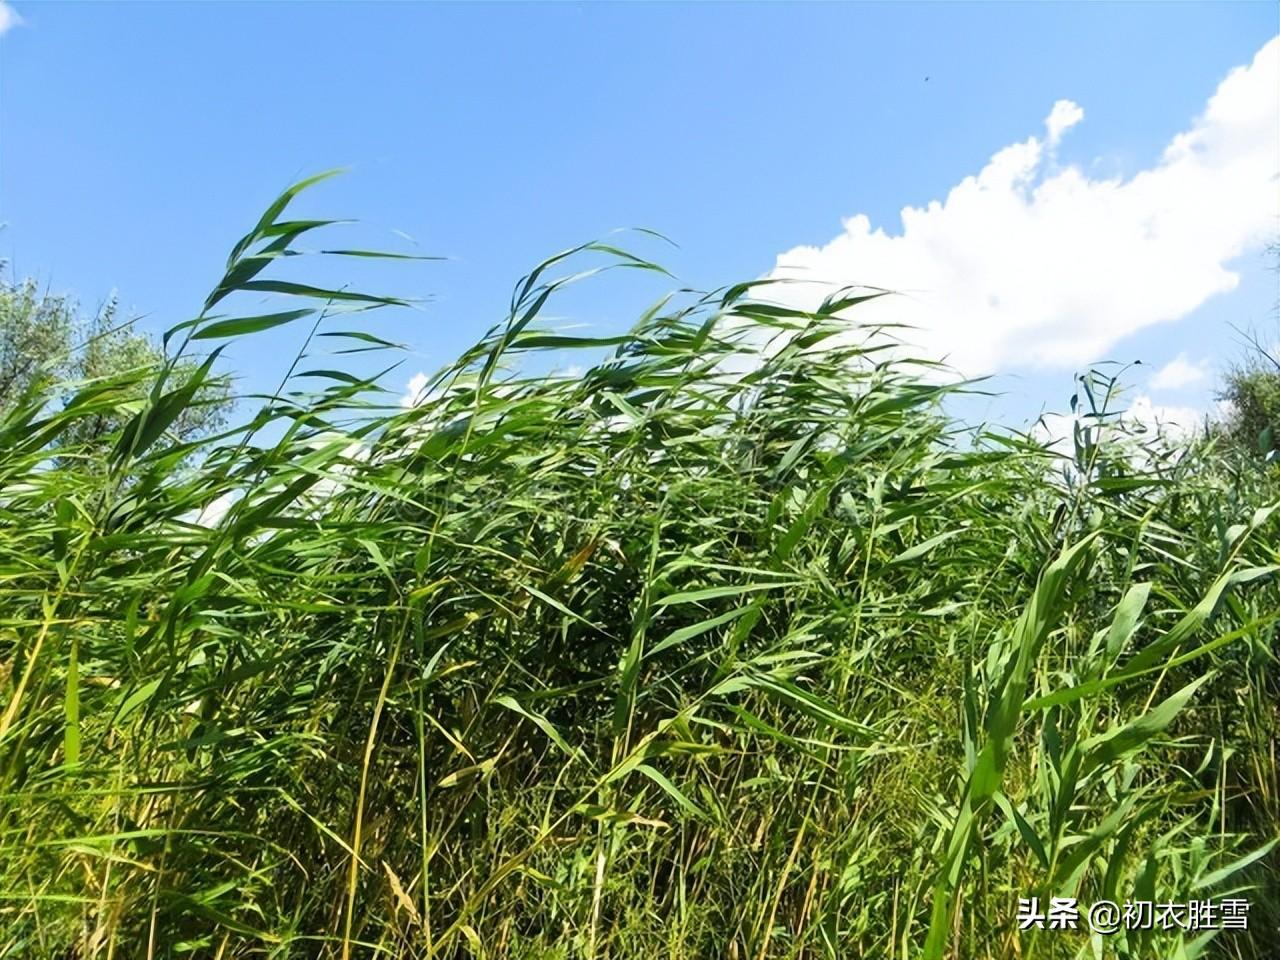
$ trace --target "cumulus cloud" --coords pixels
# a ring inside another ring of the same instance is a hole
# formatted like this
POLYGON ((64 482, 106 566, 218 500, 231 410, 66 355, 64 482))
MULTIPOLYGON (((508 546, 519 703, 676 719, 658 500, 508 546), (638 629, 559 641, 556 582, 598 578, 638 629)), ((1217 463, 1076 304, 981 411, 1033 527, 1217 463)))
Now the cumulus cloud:
MULTIPOLYGON (((1114 419, 1106 422, 1113 425, 1102 427, 1102 432, 1115 440, 1120 433, 1130 438, 1125 445, 1138 461, 1144 461, 1149 454, 1139 441, 1143 436, 1158 435, 1175 442, 1190 437, 1205 423, 1206 415, 1203 411, 1187 406, 1173 406, 1154 403, 1147 394, 1136 394, 1119 416, 1120 423, 1117 429, 1114 419)), ((1071 456, 1073 452, 1073 435, 1077 425, 1097 435, 1099 421, 1079 412, 1074 415, 1051 413, 1041 416, 1032 429, 1031 435, 1061 456, 1071 456)))
POLYGON ((1062 99, 1056 102, 1045 122, 1049 144, 1054 147, 1060 141, 1062 136, 1068 129, 1077 124, 1084 118, 1084 111, 1079 105, 1069 100, 1062 99))
POLYGON ((412 376, 408 382, 405 393, 400 399, 400 405, 405 408, 411 408, 421 403, 426 397, 426 393, 429 380, 425 372, 418 372, 412 376))
POLYGON ((0 36, 2 36, 10 30, 22 24, 24 22, 15 9, 3 0, 0 0, 0 36))
POLYGON ((1205 378, 1206 372, 1202 364, 1195 364, 1188 361, 1185 354, 1179 354, 1176 358, 1165 365, 1152 376, 1149 382, 1149 387, 1154 390, 1169 390, 1182 388, 1205 378))
POLYGON ((219 525, 234 504, 239 499, 238 495, 227 492, 219 495, 199 510, 184 516, 183 520, 205 527, 211 528, 219 525))
POLYGON ((869 283, 904 293, 859 307, 851 316, 870 323, 899 322, 915 326, 908 338, 932 358, 944 359, 965 375, 976 376, 1016 367, 1077 368, 1100 359, 1126 335, 1184 317, 1211 297, 1232 290, 1240 281, 1231 261, 1275 234, 1280 218, 1278 114, 1280 110, 1280 36, 1264 46, 1249 65, 1232 70, 1187 129, 1173 137, 1156 163, 1128 178, 1094 179, 1076 166, 1057 167, 1052 156, 1058 140, 1085 117, 1082 107, 1066 99, 1055 103, 1045 122, 1045 134, 999 149, 981 171, 960 181, 942 200, 901 210, 902 232, 890 234, 860 213, 843 221, 843 232, 824 246, 801 246, 781 254, 770 276, 796 281, 771 287, 770 299, 810 308, 835 287, 869 283))
POLYGON ((1176 439, 1191 435, 1203 423, 1205 416, 1204 412, 1192 407, 1155 404, 1146 394, 1138 394, 1134 399, 1124 417, 1128 422, 1176 439))

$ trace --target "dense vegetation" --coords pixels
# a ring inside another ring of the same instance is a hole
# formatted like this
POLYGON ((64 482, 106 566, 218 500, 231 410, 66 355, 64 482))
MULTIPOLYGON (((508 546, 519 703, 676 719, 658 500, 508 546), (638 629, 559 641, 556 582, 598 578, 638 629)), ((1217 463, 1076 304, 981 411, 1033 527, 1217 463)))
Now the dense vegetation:
POLYGON ((198 348, 284 324, 308 325, 304 348, 391 349, 356 321, 394 299, 264 278, 320 222, 282 219, 294 188, 238 244, 199 317, 170 331, 167 360, 60 384, 33 376, 0 421, 0 957, 802 958, 930 957, 1274 958, 1278 940, 1277 583, 1277 469, 1212 437, 1173 444, 1117 417, 1114 383, 1097 373, 1082 378, 1074 443, 1066 453, 1010 431, 964 429, 947 415, 939 373, 856 326, 858 293, 834 298, 812 314, 765 305, 752 284, 656 305, 625 335, 588 341, 538 327, 538 315, 581 258, 617 268, 658 269, 615 248, 592 244, 548 260, 516 287, 510 315, 402 409, 370 380, 298 363, 243 427, 193 436, 174 432, 215 369, 198 348), (1249 932, 1150 931, 1090 940, 1086 931, 1018 930, 1018 897, 1186 901, 1235 895, 1252 900, 1249 932), (541 355, 580 348, 589 367, 578 377, 539 373, 541 355), (265 315, 216 314, 247 293, 300 300, 265 315))
MULTIPOLYGON (((17 406, 41 396, 57 394, 75 383, 100 380, 137 371, 145 375, 134 378, 133 401, 145 396, 148 380, 165 359, 161 347, 136 329, 133 320, 118 320, 116 300, 109 300, 86 320, 80 317, 77 304, 64 297, 41 292, 31 280, 16 285, 0 283, 0 414, 8 413, 17 406)), ((225 377, 210 376, 188 406, 168 428, 172 437, 186 439, 209 433, 224 424, 230 407, 229 384, 225 377)), ((59 442, 94 440, 105 442, 119 427, 123 410, 104 410, 95 418, 80 418, 72 428, 59 436, 59 442)), ((192 362, 179 361, 169 375, 175 383, 181 383, 196 371, 192 362)))
POLYGON ((1229 443, 1273 461, 1280 457, 1280 338, 1274 347, 1268 347, 1255 335, 1250 335, 1249 348, 1244 357, 1232 365, 1224 376, 1220 398, 1226 403, 1227 415, 1215 427, 1229 443))

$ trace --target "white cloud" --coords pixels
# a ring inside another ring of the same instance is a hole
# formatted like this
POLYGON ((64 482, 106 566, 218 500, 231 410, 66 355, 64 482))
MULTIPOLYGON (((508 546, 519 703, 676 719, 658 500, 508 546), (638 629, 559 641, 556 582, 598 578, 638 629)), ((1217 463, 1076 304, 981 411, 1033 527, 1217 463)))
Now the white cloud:
MULTIPOLYGON (((439 399, 452 391, 468 385, 467 381, 460 382, 454 381, 447 385, 433 382, 424 371, 419 371, 411 376, 399 401, 401 408, 411 409, 439 399)), ((578 364, 570 364, 562 371, 556 371, 552 374, 567 379, 580 379, 584 373, 584 367, 578 364)), ((506 388, 500 385, 494 389, 500 391, 506 388)))
POLYGON ((412 376, 408 382, 405 393, 400 399, 400 405, 405 408, 411 408, 420 404, 426 397, 425 392, 429 383, 427 375, 423 372, 418 372, 412 376))
POLYGON ((1064 457, 1071 454, 1073 432, 1077 422, 1083 423, 1082 417, 1056 413, 1045 413, 1037 420, 1030 432, 1032 437, 1064 457))
POLYGON ((1124 415, 1124 419, 1133 425, 1144 427, 1148 430, 1161 433, 1173 439, 1185 437, 1195 432, 1205 419, 1205 412, 1192 407, 1154 404, 1148 395, 1138 394, 1135 398, 1124 415))
POLYGON ((1163 448, 1167 452, 1177 452, 1178 443, 1194 435, 1206 420, 1206 412, 1193 407, 1155 404, 1146 394, 1137 394, 1120 414, 1118 424, 1111 418, 1104 424, 1081 413, 1071 414, 1050 413, 1042 415, 1031 430, 1031 436, 1062 457, 1074 456, 1073 435, 1077 424, 1096 441, 1102 436, 1119 445, 1112 448, 1125 451, 1139 464, 1149 462, 1154 450, 1162 449, 1149 443, 1153 435, 1161 436, 1174 445, 1163 448))
POLYGON ((844 221, 844 232, 824 246, 799 246, 780 255, 772 275, 801 281, 769 288, 770 298, 810 308, 833 287, 871 283, 905 293, 855 308, 850 316, 869 323, 900 322, 915 325, 909 339, 931 357, 944 358, 966 375, 979 375, 1017 366, 1078 368, 1101 359, 1124 337, 1146 327, 1184 317, 1214 295, 1233 290, 1240 277, 1227 267, 1237 256, 1274 235, 1280 222, 1280 144, 1276 119, 1280 109, 1280 37, 1259 50, 1251 64, 1231 71, 1188 129, 1173 138, 1157 163, 1127 179, 1093 179, 1075 165, 1059 168, 1049 163, 1057 139, 1084 117, 1082 108, 1060 99, 1046 119, 1046 138, 1032 137, 998 151, 978 174, 964 178, 941 200, 902 210, 902 232, 891 236, 861 213, 844 221))
POLYGON ((192 514, 185 515, 180 519, 202 526, 210 528, 218 526, 222 521, 230 509, 239 498, 237 494, 228 492, 219 495, 199 510, 192 514))
POLYGON ((1045 123, 1048 135, 1048 141, 1051 146, 1056 145, 1067 130, 1080 122, 1084 117, 1084 110, 1077 104, 1069 100, 1064 99, 1056 101, 1045 123))
MULTIPOLYGON (((428 376, 426 372, 419 371, 410 378, 406 386, 406 391, 400 398, 400 406, 407 410, 435 403, 443 398, 473 386, 475 381, 474 376, 452 377, 446 380, 441 380, 438 374, 433 378, 428 376)), ((444 409, 437 411, 437 416, 444 415, 444 409)))
POLYGON ((23 20, 12 6, 2 0, 0 0, 0 36, 2 36, 10 30, 22 24, 23 20))
POLYGON ((1187 360, 1185 354, 1179 354, 1176 358, 1165 365, 1152 376, 1149 382, 1149 387, 1154 390, 1170 390, 1182 388, 1205 378, 1206 374, 1203 364, 1193 364, 1187 360))

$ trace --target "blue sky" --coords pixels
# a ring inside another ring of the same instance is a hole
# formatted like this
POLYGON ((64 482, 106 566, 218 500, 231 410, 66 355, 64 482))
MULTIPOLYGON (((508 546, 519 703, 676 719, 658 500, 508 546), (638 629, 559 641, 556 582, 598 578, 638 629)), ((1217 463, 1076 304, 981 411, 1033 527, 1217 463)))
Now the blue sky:
MULTIPOLYGON (((306 197, 304 212, 362 220, 341 239, 451 257, 428 265, 329 263, 311 276, 433 298, 421 312, 380 318, 376 327, 413 347, 388 385, 400 390, 415 371, 439 367, 501 316, 515 279, 545 255, 624 226, 649 226, 675 239, 678 250, 635 239, 690 286, 707 289, 787 268, 817 271, 828 281, 879 283, 926 293, 936 312, 925 344, 996 380, 1010 398, 976 411, 1018 419, 1065 403, 1073 373, 1092 360, 1142 358, 1148 370, 1133 379, 1140 400, 1157 411, 1205 410, 1211 405, 1213 371, 1237 351, 1228 323, 1274 328, 1276 282, 1259 243, 1277 228, 1280 133, 1268 81, 1278 21, 1274 4, 446 4, 10 4, 0 24, 0 254, 15 277, 30 276, 91 306, 113 291, 155 331, 194 315, 232 243, 288 181, 338 165, 352 170, 306 197), (1213 118, 1205 111, 1233 68, 1247 69, 1213 118), (1000 153, 1021 172, 974 180, 1000 153), (1195 140, 1176 163, 1167 152, 1180 134, 1195 140), (904 230, 903 207, 925 210, 904 230)), ((659 280, 598 283, 564 305, 574 318, 600 331, 617 328, 670 285, 659 280)), ((265 387, 292 354, 294 332, 276 331, 227 351, 248 388, 265 387)))

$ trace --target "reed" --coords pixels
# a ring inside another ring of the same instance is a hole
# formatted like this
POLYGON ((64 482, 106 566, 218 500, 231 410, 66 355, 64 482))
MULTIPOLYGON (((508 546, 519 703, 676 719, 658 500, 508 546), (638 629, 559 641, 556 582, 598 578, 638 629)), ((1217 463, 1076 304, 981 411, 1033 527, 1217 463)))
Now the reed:
POLYGON ((239 243, 199 316, 168 331, 165 363, 112 378, 33 388, 0 424, 0 958, 735 958, 1274 958, 1279 936, 1276 622, 1280 615, 1276 474, 1196 438, 1177 445, 1138 433, 1115 414, 1115 381, 1089 374, 1073 450, 1066 455, 1025 434, 956 423, 945 399, 963 388, 857 325, 857 295, 835 296, 814 313, 773 307, 755 284, 664 300, 617 337, 571 337, 539 322, 550 298, 596 271, 661 269, 612 245, 589 244, 544 261, 516 286, 509 314, 403 409, 378 381, 300 359, 326 348, 395 352, 362 321, 400 299, 273 278, 275 263, 327 225, 284 218, 303 182, 285 193, 239 243), (1018 897, 1178 901, 1231 895, 1250 897, 1249 932, 1153 931, 1090 941, 1087 931, 1019 931, 1018 897), (241 400, 242 423, 196 440, 174 436, 227 340, 292 324, 305 346, 273 395, 241 400), (582 355, 580 377, 538 373, 569 350, 582 355), (263 313, 234 306, 267 293, 282 302, 263 313), (116 425, 108 438, 77 429, 88 418, 116 425))

